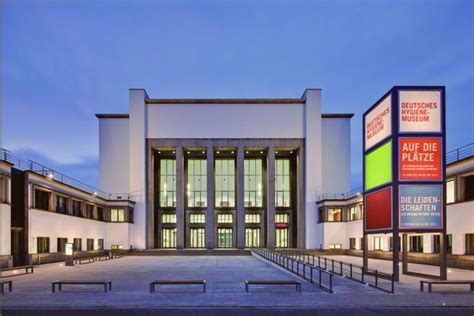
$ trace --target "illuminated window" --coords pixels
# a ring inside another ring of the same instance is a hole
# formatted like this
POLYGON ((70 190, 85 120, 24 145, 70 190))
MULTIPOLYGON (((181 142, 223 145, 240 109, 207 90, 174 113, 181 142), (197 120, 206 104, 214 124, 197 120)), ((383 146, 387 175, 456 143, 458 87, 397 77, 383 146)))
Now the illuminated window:
POLYGON ((204 214, 190 214, 190 223, 205 223, 206 215, 204 214))
POLYGON ((217 159, 215 162, 215 207, 235 207, 235 161, 232 159, 217 159))
POLYGON ((170 229, 164 228, 161 230, 162 248, 176 248, 176 228, 174 228, 170 229))
POLYGON ((329 249, 342 249, 342 244, 330 244, 329 247, 329 249))
POLYGON ((374 237, 373 240, 373 250, 378 251, 379 251, 383 250, 382 243, 382 237, 374 237))
POLYGON ((165 213, 163 214, 162 215, 162 223, 176 223, 176 214, 165 213))
POLYGON ((263 196, 262 192, 263 188, 262 162, 261 159, 245 159, 244 164, 244 203, 245 207, 262 207, 263 201, 263 196))
POLYGON ((446 181, 446 203, 454 203, 455 201, 455 180, 453 179, 446 181))
POLYGON ((111 209, 111 222, 124 222, 125 220, 125 210, 123 209, 111 209))
POLYGON ((187 201, 187 207, 207 207, 207 161, 203 159, 187 159, 187 183, 186 187, 187 201))
POLYGON ((361 206, 360 205, 356 205, 349 208, 348 217, 349 221, 353 221, 362 219, 361 208, 361 206))
POLYGON ((278 228, 275 230, 276 238, 276 247, 279 248, 287 248, 288 246, 288 229, 286 228, 278 228))
POLYGON ((290 197, 290 159, 276 159, 275 162, 275 207, 289 207, 291 202, 290 197))
POLYGON ((218 231, 218 247, 221 248, 231 248, 232 246, 232 228, 219 228, 218 231))
POLYGON ((260 214, 250 213, 252 214, 245 214, 245 223, 260 223, 260 214))
POLYGON ((289 221, 289 215, 287 214, 275 214, 275 223, 288 223, 289 221))
POLYGON ((191 228, 190 231, 190 247, 193 248, 205 248, 205 229, 203 228, 191 228))
POLYGON ((159 186, 160 192, 160 199, 159 203, 160 207, 176 207, 176 160, 172 159, 160 159, 160 182, 159 186))
POLYGON ((328 211, 328 217, 327 221, 330 222, 341 222, 342 220, 342 209, 340 208, 329 208, 328 211))
POLYGON ((218 214, 217 217, 217 222, 220 223, 233 223, 232 214, 218 214))
POLYGON ((245 235, 246 247, 249 248, 253 248, 260 247, 260 229, 258 228, 246 228, 245 231, 245 235))

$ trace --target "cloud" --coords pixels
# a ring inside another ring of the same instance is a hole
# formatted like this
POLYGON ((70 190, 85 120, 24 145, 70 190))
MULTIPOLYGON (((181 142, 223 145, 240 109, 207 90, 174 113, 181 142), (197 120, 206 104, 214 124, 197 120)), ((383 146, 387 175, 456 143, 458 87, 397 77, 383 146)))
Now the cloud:
POLYGON ((62 163, 57 161, 51 157, 33 149, 21 149, 12 151, 16 157, 26 160, 31 160, 61 173, 72 178, 94 187, 98 188, 98 161, 97 157, 88 157, 80 159, 73 163, 62 163))

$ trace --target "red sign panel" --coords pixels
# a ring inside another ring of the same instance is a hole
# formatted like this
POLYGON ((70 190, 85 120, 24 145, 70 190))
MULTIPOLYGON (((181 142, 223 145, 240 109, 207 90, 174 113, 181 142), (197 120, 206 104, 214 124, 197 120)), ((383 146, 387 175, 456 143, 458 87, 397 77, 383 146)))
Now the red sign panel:
POLYGON ((288 226, 288 224, 286 223, 276 223, 276 228, 287 228, 288 226))
POLYGON ((365 197, 365 220, 366 218, 365 226, 366 230, 387 230, 392 229, 392 189, 393 188, 390 187, 368 194, 365 197))
POLYGON ((399 142, 399 159, 400 163, 399 168, 399 181, 440 181, 442 178, 442 145, 441 138, 437 137, 415 137, 411 138, 407 137, 400 137, 399 142))

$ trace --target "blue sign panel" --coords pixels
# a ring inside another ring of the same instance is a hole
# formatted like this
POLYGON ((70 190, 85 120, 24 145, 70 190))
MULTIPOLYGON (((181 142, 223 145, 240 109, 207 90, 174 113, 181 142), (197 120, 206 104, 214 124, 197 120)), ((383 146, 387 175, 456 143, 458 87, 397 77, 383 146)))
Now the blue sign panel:
POLYGON ((421 230, 425 229, 440 230, 443 228, 443 220, 442 216, 443 212, 443 205, 442 200, 443 196, 442 185, 399 185, 399 230, 421 230))

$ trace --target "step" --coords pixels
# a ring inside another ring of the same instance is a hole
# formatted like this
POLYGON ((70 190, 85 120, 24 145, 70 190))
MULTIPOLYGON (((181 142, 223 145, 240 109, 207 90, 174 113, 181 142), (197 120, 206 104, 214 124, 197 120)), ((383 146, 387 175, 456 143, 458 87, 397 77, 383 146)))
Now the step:
POLYGON ((130 252, 123 253, 124 255, 131 256, 246 256, 251 255, 250 250, 244 249, 148 249, 144 250, 137 250, 130 252))

